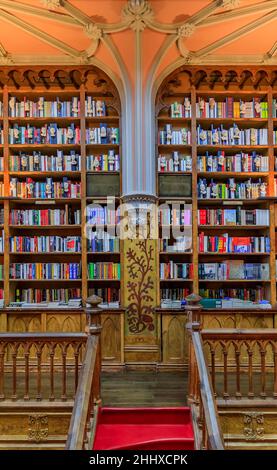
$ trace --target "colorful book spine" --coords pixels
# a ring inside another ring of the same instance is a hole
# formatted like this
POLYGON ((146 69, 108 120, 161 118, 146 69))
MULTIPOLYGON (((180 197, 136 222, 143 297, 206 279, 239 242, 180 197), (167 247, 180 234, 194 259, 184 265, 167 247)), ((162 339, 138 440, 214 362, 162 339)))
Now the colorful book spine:
POLYGON ((239 129, 239 126, 236 124, 227 129, 224 128, 223 124, 219 127, 214 127, 212 124, 209 130, 202 128, 200 124, 197 127, 197 145, 222 146, 226 145, 231 146, 263 146, 268 145, 268 132, 267 128, 259 128, 239 129))
POLYGON ((163 208, 159 208, 158 216, 159 214, 158 220, 160 225, 171 225, 190 226, 191 224, 191 210, 189 209, 179 209, 165 207, 165 208, 161 207, 163 208))
POLYGON ((95 279, 112 280, 120 280, 120 265, 119 263, 107 262, 92 262, 88 263, 88 279, 91 280, 95 279))
POLYGON ((173 118, 191 118, 191 103, 189 97, 185 97, 184 103, 175 102, 170 105, 170 117, 173 118))
POLYGON ((78 263, 11 263, 10 266, 10 279, 45 280, 77 280, 81 278, 81 265, 78 263))
POLYGON ((158 171, 166 173, 167 172, 191 172, 192 170, 192 160, 191 155, 181 156, 178 151, 174 152, 173 151, 172 157, 169 158, 165 155, 159 155, 158 160, 158 171))
POLYGON ((265 288, 258 285, 253 288, 224 288, 212 289, 200 288, 199 295, 204 298, 219 299, 238 299, 246 301, 258 302, 265 299, 266 295, 265 288))
POLYGON ((120 158, 118 154, 113 150, 109 150, 107 154, 92 155, 88 155, 86 159, 87 164, 86 167, 87 171, 100 171, 98 172, 104 171, 109 172, 109 171, 113 172, 114 171, 119 172, 120 170, 120 158))
POLYGON ((81 225, 81 211, 78 209, 74 209, 66 204, 64 209, 11 209, 9 217, 9 225, 26 226, 48 226, 71 225, 81 225))
POLYGON ((160 263, 160 279, 164 280, 173 279, 184 279, 189 280, 193 279, 193 264, 189 263, 175 263, 172 261, 168 262, 170 263, 160 263))
POLYGON ((191 145, 191 131, 189 128, 173 129, 173 126, 170 124, 166 124, 164 128, 164 130, 160 130, 159 133, 159 144, 162 145, 191 145))
POLYGON ((233 237, 226 233, 219 236, 208 236, 201 232, 198 237, 198 245, 200 253, 270 253, 270 238, 265 236, 257 237, 233 237))
POLYGON ((36 118, 47 117, 45 118, 54 117, 80 117, 80 101, 78 97, 72 97, 72 99, 67 101, 62 100, 58 97, 53 101, 46 101, 44 96, 39 97, 36 101, 31 100, 25 97, 21 100, 17 99, 15 96, 11 96, 9 100, 9 116, 13 118, 19 117, 24 118, 36 118))
POLYGON ((62 181, 55 181, 51 178, 47 178, 45 182, 41 182, 35 181, 31 178, 26 178, 26 181, 23 182, 18 180, 18 178, 11 178, 10 183, 10 196, 23 198, 50 199, 70 198, 71 199, 80 198, 81 192, 81 183, 69 181, 67 177, 63 177, 62 181))
POLYGON ((39 303, 44 302, 63 302, 68 303, 69 299, 74 299, 81 298, 81 288, 71 288, 53 289, 55 288, 49 289, 43 289, 35 288, 37 289, 29 288, 21 289, 17 288, 15 291, 15 302, 39 303))
POLYGON ((87 224, 90 225, 115 225, 119 223, 120 221, 120 207, 116 210, 110 209, 110 208, 106 206, 96 207, 87 206, 86 211, 87 224))
POLYGON ((190 289, 188 288, 164 288, 160 289, 160 296, 161 300, 174 300, 178 301, 185 299, 190 293, 190 289))
POLYGON ((18 155, 11 155, 9 158, 9 165, 10 171, 27 171, 34 172, 32 171, 44 172, 81 171, 81 156, 73 150, 67 155, 61 150, 57 150, 56 155, 44 155, 40 152, 34 151, 32 154, 20 152, 18 155))
POLYGON ((10 237, 9 243, 10 245, 10 251, 14 253, 20 252, 37 253, 72 253, 81 252, 81 237, 75 236, 59 237, 61 236, 36 236, 32 237, 26 236, 20 236, 10 237))
POLYGON ((207 181, 206 178, 200 178, 198 182, 198 198, 201 199, 255 199, 261 197, 266 197, 268 190, 268 186, 260 177, 257 181, 253 181, 250 179, 244 182, 238 182, 233 178, 229 178, 227 182, 217 182, 212 179, 207 181))
POLYGON ((87 241, 87 248, 89 252, 97 253, 98 252, 109 252, 113 253, 121 251, 120 250, 120 239, 109 235, 109 233, 102 231, 98 231, 96 232, 92 232, 90 233, 90 237, 87 241))
POLYGON ((198 100, 196 104, 196 117, 199 118, 236 118, 234 119, 243 118, 247 119, 256 118, 268 119, 268 103, 262 100, 258 97, 254 97, 249 101, 241 99, 239 101, 234 99, 233 97, 226 97, 224 101, 220 101, 213 97, 206 99, 202 97, 198 97, 198 100))
POLYGON ((103 299, 103 303, 107 303, 108 304, 114 302, 120 302, 120 289, 107 287, 108 288, 97 288, 89 289, 89 295, 95 295, 103 299))
POLYGON ((85 102, 85 113, 86 117, 100 117, 107 116, 107 105, 105 101, 95 99, 91 96, 87 96, 85 102))
POLYGON ((89 145, 93 145, 98 144, 96 145, 108 144, 119 145, 120 141, 119 136, 119 128, 113 128, 115 127, 109 128, 108 129, 107 124, 104 123, 99 125, 101 126, 99 127, 91 127, 87 129, 86 130, 86 144, 89 145))
POLYGON ((255 152, 249 153, 245 153, 241 152, 233 156, 229 155, 225 155, 224 150, 218 150, 217 155, 213 155, 206 151, 206 155, 202 155, 197 157, 197 170, 200 172, 244 172, 248 173, 253 172, 268 172, 269 168, 269 157, 267 156, 261 155, 255 152))
POLYGON ((208 226, 242 226, 246 225, 269 226, 270 217, 268 209, 241 209, 241 207, 238 207, 234 209, 198 209, 198 224, 208 226))
POLYGON ((9 127, 9 144, 14 145, 24 145, 28 144, 32 145, 34 144, 38 145, 42 144, 47 145, 80 145, 80 127, 75 125, 74 122, 65 128, 60 128, 57 123, 52 123, 48 125, 46 124, 41 127, 37 127, 27 124, 27 126, 20 126, 19 123, 9 127))
POLYGON ((227 260, 220 263, 199 263, 199 279, 211 281, 214 280, 269 280, 269 263, 246 263, 242 260, 227 260))

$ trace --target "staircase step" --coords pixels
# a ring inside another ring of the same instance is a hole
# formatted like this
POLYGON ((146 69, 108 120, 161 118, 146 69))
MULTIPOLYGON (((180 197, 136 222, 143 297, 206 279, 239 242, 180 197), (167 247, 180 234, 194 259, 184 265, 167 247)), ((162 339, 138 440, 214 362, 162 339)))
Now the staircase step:
POLYGON ((149 450, 157 450, 161 449, 168 450, 185 450, 194 449, 194 437, 189 408, 102 408, 99 414, 94 446, 94 450, 107 450, 126 449, 149 450))

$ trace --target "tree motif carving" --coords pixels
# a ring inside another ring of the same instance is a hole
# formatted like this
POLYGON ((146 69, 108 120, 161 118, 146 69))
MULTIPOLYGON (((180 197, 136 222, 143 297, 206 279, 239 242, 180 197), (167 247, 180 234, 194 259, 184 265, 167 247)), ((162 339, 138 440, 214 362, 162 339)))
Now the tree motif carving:
POLYGON ((153 296, 154 282, 151 276, 153 272, 154 253, 154 249, 152 245, 150 245, 149 240, 144 240, 136 242, 136 249, 129 248, 126 255, 127 261, 127 270, 129 277, 127 284, 127 288, 128 294, 127 299, 129 303, 127 309, 127 319, 130 333, 135 334, 141 333, 146 330, 150 331, 154 331, 154 300, 153 296))

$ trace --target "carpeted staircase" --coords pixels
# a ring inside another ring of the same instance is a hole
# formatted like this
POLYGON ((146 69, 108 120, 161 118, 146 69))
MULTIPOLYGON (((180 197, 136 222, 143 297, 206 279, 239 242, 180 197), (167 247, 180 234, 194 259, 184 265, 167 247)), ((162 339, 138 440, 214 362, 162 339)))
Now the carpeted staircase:
POLYGON ((113 408, 103 407, 99 412, 96 432, 93 450, 117 450, 121 449, 140 450, 190 450, 194 449, 194 437, 191 419, 190 409, 185 407, 180 408, 113 408))

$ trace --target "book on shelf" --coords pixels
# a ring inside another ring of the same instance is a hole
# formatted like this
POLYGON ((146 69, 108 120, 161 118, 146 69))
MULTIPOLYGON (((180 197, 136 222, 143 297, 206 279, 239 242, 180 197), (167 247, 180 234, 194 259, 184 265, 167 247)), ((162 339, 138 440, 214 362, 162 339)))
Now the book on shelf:
POLYGON ((237 226, 251 225, 264 226, 269 226, 269 209, 243 209, 240 207, 238 207, 234 209, 198 209, 198 224, 200 225, 237 226))
POLYGON ((0 280, 2 280, 4 279, 3 275, 4 277, 4 265, 2 264, 0 264, 0 280))
POLYGON ((170 263, 160 263, 160 279, 162 280, 175 279, 192 279, 193 277, 193 264, 191 263, 175 263, 172 261, 168 262, 170 263))
POLYGON ((95 205, 88 205, 86 208, 86 220, 89 225, 117 225, 120 221, 120 208, 114 209, 106 205, 95 207, 95 205))
POLYGON ((170 117, 173 118, 191 118, 191 102, 189 97, 185 97, 184 102, 180 103, 176 101, 170 105, 170 117))
POLYGON ((107 262, 89 262, 88 265, 88 279, 91 280, 95 279, 110 280, 120 280, 120 265, 119 263, 107 262))
POLYGON ((89 237, 87 241, 87 250, 92 253, 103 252, 111 252, 111 253, 120 251, 120 242, 119 238, 112 236, 108 233, 101 230, 95 232, 91 231, 89 234, 89 237))
POLYGON ((2 182, 0 182, 0 197, 4 197, 5 196, 4 183, 2 182))
POLYGON ((27 97, 23 97, 23 99, 19 99, 15 96, 11 96, 9 99, 9 117, 14 118, 18 117, 27 118, 59 117, 78 117, 80 114, 80 101, 78 97, 74 96, 69 100, 64 100, 58 97, 54 100, 49 101, 43 96, 38 97, 36 100, 32 100, 27 97))
POLYGON ((115 153, 113 149, 109 150, 107 154, 95 155, 88 155, 86 158, 86 167, 87 171, 100 171, 98 172, 104 171, 108 172, 111 171, 111 172, 115 171, 119 172, 120 170, 120 159, 119 155, 115 153))
POLYGON ((267 128, 258 128, 240 129, 237 124, 234 124, 226 130, 222 124, 218 127, 211 126, 209 130, 202 128, 200 124, 197 127, 197 144, 199 145, 222 146, 226 145, 231 146, 236 145, 243 146, 241 145, 250 146, 263 146, 268 145, 268 132, 267 128))
POLYGON ((225 155, 225 150, 219 150, 216 155, 211 154, 207 151, 205 155, 197 156, 197 171, 202 172, 267 172, 269 168, 269 157, 261 155, 254 151, 250 153, 245 153, 241 152, 234 155, 225 155))
POLYGON ((98 304, 99 308, 106 309, 104 308, 114 309, 119 308, 120 305, 118 301, 116 303, 116 301, 114 302, 104 303, 98 304))
POLYGON ((191 216, 192 212, 191 209, 187 209, 171 207, 166 207, 161 206, 159 209, 158 216, 158 220, 159 224, 164 225, 181 225, 190 226, 191 224, 191 216))
POLYGON ((268 103, 255 96, 249 100, 237 99, 228 95, 223 101, 216 100, 214 96, 207 99, 199 96, 196 105, 196 118, 232 118, 236 119, 241 118, 268 118, 268 103))
POLYGON ((272 305, 267 301, 255 302, 247 300, 234 299, 230 298, 218 299, 203 298, 200 302, 203 308, 208 309, 234 309, 238 310, 245 309, 271 309, 272 305))
POLYGON ((40 288, 15 288, 15 302, 34 303, 39 303, 39 304, 43 302, 48 303, 59 302, 68 303, 70 299, 79 299, 81 296, 81 288, 48 288, 44 289, 40 288))
POLYGON ((205 178, 199 178, 198 183, 198 198, 201 199, 256 199, 260 197, 267 197, 268 187, 267 183, 260 178, 256 180, 249 179, 245 181, 238 181, 234 178, 228 178, 227 182, 216 182, 212 177, 209 181, 205 178))
POLYGON ((246 263, 242 260, 236 260, 226 260, 219 263, 199 263, 199 279, 204 280, 269 280, 269 263, 246 263))
POLYGON ((207 236, 202 231, 199 235, 198 240, 199 252, 202 253, 270 253, 270 238, 265 236, 257 237, 230 237, 228 233, 223 234, 220 236, 207 236))
POLYGON ((10 251, 13 253, 21 252, 34 253, 70 253, 81 252, 81 236, 68 236, 64 237, 53 235, 49 236, 18 236, 10 237, 9 241, 10 247, 10 251))
POLYGON ((4 126, 0 125, 0 145, 3 145, 4 143, 4 132, 3 127, 4 126))
POLYGON ((64 225, 81 225, 81 213, 80 209, 74 209, 66 203, 64 209, 11 209, 9 216, 9 224, 14 225, 22 226, 20 225, 33 226, 47 226, 51 225, 55 226, 64 225))
POLYGON ((224 288, 220 287, 216 289, 204 288, 200 287, 199 291, 199 295, 203 298, 216 299, 226 299, 224 298, 233 299, 239 299, 245 301, 251 301, 256 303, 261 301, 265 299, 266 293, 266 289, 262 286, 257 285, 253 288, 249 287, 231 287, 233 288, 226 287, 224 288))
POLYGON ((15 279, 36 280, 77 280, 81 278, 81 267, 80 263, 10 263, 10 279, 17 280, 15 279))
POLYGON ((174 151, 171 157, 167 157, 166 155, 159 155, 158 160, 158 171, 163 173, 170 172, 191 172, 192 170, 192 159, 191 155, 179 155, 179 151, 174 151))
POLYGON ((3 172, 4 170, 4 157, 0 156, 0 172, 3 172))
POLYGON ((277 118, 277 99, 275 98, 273 99, 272 108, 272 116, 273 118, 277 118))
POLYGON ((41 152, 35 151, 32 154, 21 152, 17 155, 11 155, 9 158, 9 165, 10 171, 17 172, 21 171, 40 172, 51 172, 74 171, 81 171, 81 156, 73 150, 67 155, 61 150, 57 150, 56 155, 43 155, 41 152))
POLYGON ((163 309, 181 309, 182 304, 181 300, 180 300, 163 299, 162 298, 160 307, 163 309))
POLYGON ((191 145, 191 131, 189 128, 173 129, 173 126, 170 124, 166 124, 164 128, 164 130, 160 130, 159 133, 159 144, 162 145, 191 145))
POLYGON ((0 101, 0 117, 3 117, 3 103, 4 102, 0 101))
POLYGON ((102 117, 107 116, 107 106, 105 101, 101 100, 94 99, 92 96, 87 96, 85 100, 85 116, 88 117, 102 117))
POLYGON ((109 306, 111 304, 120 303, 120 290, 119 288, 111 287, 100 287, 102 288, 97 288, 89 289, 89 295, 95 295, 103 299, 103 304, 105 304, 109 306))
POLYGON ((160 295, 161 301, 167 300, 172 302, 184 300, 191 292, 189 288, 181 288, 177 287, 179 288, 164 288, 160 289, 160 295))
POLYGON ((180 253, 191 252, 192 248, 192 236, 185 236, 181 237, 177 237, 177 238, 173 243, 169 240, 167 239, 160 239, 160 250, 161 252, 172 253, 180 253))
POLYGON ((115 127, 109 128, 106 123, 102 123, 99 127, 91 127, 86 129, 86 144, 90 145, 91 144, 110 144, 119 145, 120 140, 119 139, 119 128, 113 128, 115 127))
POLYGON ((80 127, 75 125, 74 122, 65 128, 59 127, 57 123, 50 123, 49 125, 45 124, 40 127, 36 127, 28 124, 25 126, 21 126, 18 124, 14 124, 9 127, 9 144, 14 145, 18 144, 23 145, 32 144, 57 145, 80 145, 80 127))
POLYGON ((25 181, 21 181, 16 177, 10 179, 10 196, 12 197, 44 199, 61 198, 80 198, 81 192, 81 183, 79 182, 72 181, 66 177, 62 177, 62 181, 54 181, 52 177, 48 177, 45 182, 35 181, 29 176, 25 181))

